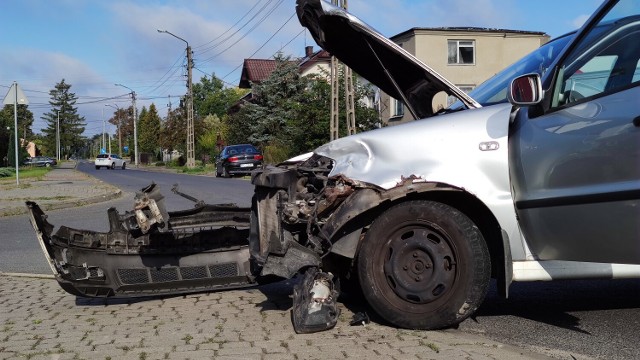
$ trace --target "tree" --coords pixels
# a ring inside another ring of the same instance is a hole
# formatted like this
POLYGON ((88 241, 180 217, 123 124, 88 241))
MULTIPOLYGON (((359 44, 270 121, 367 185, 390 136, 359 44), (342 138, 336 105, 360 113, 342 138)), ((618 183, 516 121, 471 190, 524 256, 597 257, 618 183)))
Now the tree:
POLYGON ((224 140, 228 131, 226 122, 222 120, 216 115, 209 115, 203 119, 203 133, 198 138, 197 143, 201 153, 204 155, 208 155, 211 159, 216 157, 220 152, 223 138, 224 140))
POLYGON ((156 108, 155 104, 151 103, 148 111, 144 106, 140 114, 138 130, 139 146, 141 152, 156 153, 160 145, 159 141, 160 137, 161 124, 161 120, 156 108))
MULTIPOLYGON (((15 136, 9 136, 8 150, 6 154, 8 166, 12 167, 16 167, 15 148, 15 136)), ((29 157, 25 146, 20 146, 19 144, 18 149, 18 166, 25 158, 29 157)))
MULTIPOLYGON (((253 100, 243 105, 238 112, 230 115, 227 121, 229 130, 227 139, 229 143, 240 143, 249 142, 262 148, 267 159, 276 162, 290 156, 310 151, 329 141, 329 127, 331 92, 330 84, 326 80, 327 76, 315 75, 300 77, 297 64, 278 54, 276 58, 276 68, 269 77, 261 83, 253 86, 253 100)), ((378 127, 379 119, 377 111, 368 107, 360 100, 373 94, 371 88, 356 81, 354 76, 355 115, 358 133, 378 127)), ((340 123, 345 125, 340 126, 340 136, 346 136, 346 106, 341 98, 340 105, 340 123)), ((344 75, 340 72, 338 82, 342 88, 344 82, 344 75)))
POLYGON ((204 118, 209 115, 217 115, 220 119, 226 114, 228 109, 239 101, 239 99, 247 93, 247 90, 236 88, 225 88, 223 81, 213 75, 210 79, 206 76, 202 77, 199 83, 193 84, 193 88, 194 110, 198 117, 204 118))
POLYGON ((133 132, 132 108, 131 106, 128 108, 121 108, 117 107, 112 117, 107 121, 117 127, 116 138, 115 140, 117 144, 119 144, 115 147, 120 149, 117 152, 118 154, 123 155, 123 146, 128 146, 128 141, 129 137, 133 132), (128 131, 129 127, 132 130, 128 131))
POLYGON ((228 143, 240 143, 249 142, 263 149, 266 157, 270 156, 269 151, 277 152, 283 156, 289 153, 288 149, 291 147, 291 129, 287 125, 293 123, 298 114, 301 99, 307 85, 307 81, 299 75, 297 64, 281 54, 275 56, 276 64, 275 68, 271 75, 261 83, 253 86, 253 101, 244 105, 238 112, 230 116, 228 120, 228 143))
MULTIPOLYGON (((9 142, 9 137, 14 137, 14 128, 15 122, 14 105, 5 105, 0 112, 0 159, 7 155, 9 142)), ((28 105, 18 104, 17 107, 18 133, 18 137, 26 141, 30 141, 34 136, 32 129, 32 125, 34 120, 32 112, 28 109, 28 105)))
MULTIPOLYGON (((168 113, 166 121, 161 133, 160 143, 163 149, 166 149, 170 151, 177 150, 183 153, 186 152, 186 109, 180 107, 173 110, 168 113)), ((194 130, 196 129, 194 120, 194 130)))
POLYGON ((78 151, 84 147, 85 141, 83 134, 86 126, 85 119, 77 114, 77 107, 75 106, 77 99, 75 93, 70 92, 71 85, 66 83, 63 78, 61 82, 57 83, 54 89, 50 90, 50 100, 51 112, 45 113, 41 118, 47 123, 47 127, 42 130, 45 136, 46 147, 50 151, 55 151, 56 147, 57 121, 59 116, 59 129, 60 137, 61 157, 66 157, 78 151))

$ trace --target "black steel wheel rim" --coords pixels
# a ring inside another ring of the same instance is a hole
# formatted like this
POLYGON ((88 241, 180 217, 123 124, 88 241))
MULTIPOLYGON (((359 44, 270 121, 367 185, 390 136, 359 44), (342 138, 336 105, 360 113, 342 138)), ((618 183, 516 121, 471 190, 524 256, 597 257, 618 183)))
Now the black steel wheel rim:
POLYGON ((431 225, 419 223, 420 224, 406 224, 396 228, 390 235, 382 250, 383 272, 386 283, 393 293, 403 300, 415 304, 428 304, 438 300, 450 292, 454 287, 458 270, 455 249, 447 235, 442 231, 431 225))

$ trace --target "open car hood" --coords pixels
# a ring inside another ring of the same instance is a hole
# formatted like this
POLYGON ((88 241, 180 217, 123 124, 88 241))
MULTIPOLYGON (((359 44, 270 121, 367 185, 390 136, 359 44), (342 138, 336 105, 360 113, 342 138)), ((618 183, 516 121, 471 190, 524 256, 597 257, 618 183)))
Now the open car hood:
POLYGON ((301 24, 308 29, 319 46, 335 56, 360 75, 394 98, 403 101, 415 118, 424 118, 433 115, 433 97, 439 92, 443 91, 458 98, 470 108, 480 108, 480 104, 414 56, 360 20, 343 9, 321 0, 297 0, 296 11, 301 24))

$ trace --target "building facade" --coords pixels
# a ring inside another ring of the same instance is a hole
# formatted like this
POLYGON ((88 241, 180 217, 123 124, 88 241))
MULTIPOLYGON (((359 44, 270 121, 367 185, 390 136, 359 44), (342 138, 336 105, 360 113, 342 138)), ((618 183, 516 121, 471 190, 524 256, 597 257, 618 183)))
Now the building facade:
MULTIPOLYGON (((447 27, 449 28, 413 28, 389 38, 427 65, 466 92, 471 90, 506 67, 540 46, 550 40, 549 36, 542 32, 537 32, 499 29, 447 27)), ((388 125, 393 125, 413 120, 409 112, 404 112, 404 103, 381 93, 380 102, 381 119, 388 125)), ((443 93, 436 96, 432 105, 435 110, 448 107, 454 100, 443 93)))

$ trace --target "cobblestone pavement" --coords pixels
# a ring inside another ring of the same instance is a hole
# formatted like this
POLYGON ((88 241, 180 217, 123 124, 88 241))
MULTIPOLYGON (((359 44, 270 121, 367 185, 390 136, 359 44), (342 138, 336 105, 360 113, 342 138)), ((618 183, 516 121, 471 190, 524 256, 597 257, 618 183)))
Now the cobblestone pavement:
POLYGON ((42 179, 20 179, 20 186, 16 186, 15 179, 5 179, 0 185, 0 216, 5 216, 23 214, 27 212, 24 200, 29 199, 35 201, 46 211, 77 206, 104 201, 119 197, 122 193, 119 189, 74 169, 76 164, 74 161, 65 161, 47 173, 42 179))
POLYGON ((363 311, 356 305, 341 305, 341 316, 335 329, 313 334, 295 334, 290 320, 291 294, 292 282, 283 282, 247 289, 173 297, 138 300, 110 300, 78 298, 64 292, 53 279, 0 275, 0 359, 137 359, 344 359, 543 359, 547 357, 455 330, 435 331, 423 331, 396 329, 372 322, 364 326, 349 326, 354 311, 363 311))
MULTIPOLYGON (((112 299, 108 300, 79 298, 65 293, 51 277, 19 276, 0 273, 0 359, 114 359, 335 359, 351 358, 390 359, 548 359, 541 353, 555 355, 554 351, 540 349, 541 355, 456 330, 422 331, 397 329, 372 322, 365 326, 349 326, 354 312, 364 311, 357 305, 340 303, 342 313, 335 329, 313 334, 296 335, 290 320, 291 296, 291 281, 247 289, 184 296, 133 300, 112 299)), ((120 190, 75 170, 75 162, 64 162, 39 180, 23 179, 20 188, 9 182, 0 183, 0 216, 26 213, 25 198, 35 200, 45 211, 104 201, 120 196, 120 190)))

